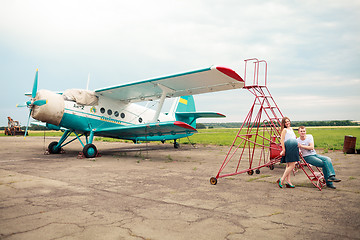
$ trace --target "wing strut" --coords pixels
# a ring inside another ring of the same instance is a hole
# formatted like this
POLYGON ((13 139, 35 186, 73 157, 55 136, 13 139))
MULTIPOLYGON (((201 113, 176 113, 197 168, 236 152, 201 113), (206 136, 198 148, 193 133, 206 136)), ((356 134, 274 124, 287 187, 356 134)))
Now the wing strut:
POLYGON ((158 107, 153 118, 152 123, 154 123, 158 121, 158 118, 160 114, 162 108, 166 97, 168 93, 172 93, 176 92, 174 90, 167 87, 163 85, 159 84, 157 84, 162 90, 162 94, 160 99, 158 107))

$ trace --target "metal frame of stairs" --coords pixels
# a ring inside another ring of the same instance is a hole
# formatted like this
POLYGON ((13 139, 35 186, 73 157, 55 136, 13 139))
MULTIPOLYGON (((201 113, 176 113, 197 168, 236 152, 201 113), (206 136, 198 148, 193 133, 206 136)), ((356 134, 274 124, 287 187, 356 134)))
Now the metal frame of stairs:
MULTIPOLYGON (((284 116, 283 115, 267 87, 267 61, 253 58, 245 60, 245 69, 244 78, 245 84, 244 89, 247 89, 254 97, 254 101, 227 154, 216 176, 210 178, 210 183, 215 186, 219 178, 237 175, 247 172, 249 175, 253 175, 255 171, 258 175, 260 172, 260 168, 269 167, 272 171, 276 163, 280 162, 281 158, 280 154, 281 150, 280 137, 281 120, 284 116), (246 79, 247 75, 254 75, 250 85, 246 85, 246 79), (253 68, 249 69, 248 63, 253 64, 253 68), (253 71, 253 74, 249 74, 249 71, 253 71), (259 79, 260 73, 263 77, 259 79)), ((297 165, 297 169, 302 169, 313 184, 320 190, 325 182, 321 170, 316 168, 317 172, 312 169, 312 166, 305 162, 301 156, 301 160, 297 165)))

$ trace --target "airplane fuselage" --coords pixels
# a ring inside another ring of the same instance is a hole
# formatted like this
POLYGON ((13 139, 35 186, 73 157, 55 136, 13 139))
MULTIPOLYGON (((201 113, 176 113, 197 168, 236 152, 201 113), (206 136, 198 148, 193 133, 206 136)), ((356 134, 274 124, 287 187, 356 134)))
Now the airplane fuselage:
MULTIPOLYGON (((143 124, 150 123, 156 111, 135 103, 125 103, 101 96, 99 96, 98 105, 90 106, 80 105, 72 101, 64 101, 65 105, 63 118, 60 123, 60 125, 66 128, 72 128, 80 131, 87 132, 101 128, 106 128, 124 126, 143 124)), ((170 121, 175 121, 174 116, 170 116, 162 113, 160 113, 158 120, 159 122, 170 121)), ((121 138, 123 137, 119 136, 117 137, 121 138)))
MULTIPOLYGON (((40 90, 38 93, 39 98, 44 98, 48 99, 48 104, 41 106, 36 106, 32 116, 36 119, 47 123, 55 129, 55 126, 74 130, 81 133, 87 133, 92 131, 96 132, 98 129, 102 129, 116 127, 124 127, 132 125, 143 125, 152 122, 155 112, 153 109, 134 103, 127 103, 122 101, 116 100, 99 95, 94 95, 97 99, 96 103, 91 105, 80 104, 73 100, 68 100, 59 94, 45 90, 40 90)), ((153 141, 161 141, 182 138, 193 134, 183 134, 161 135, 152 134, 146 137, 126 136, 122 136, 109 132, 107 133, 95 133, 95 135, 119 138, 124 139, 130 139, 136 141, 142 141, 146 140, 153 141)), ((160 113, 157 122, 175 121, 175 114, 170 112, 169 114, 160 113)))

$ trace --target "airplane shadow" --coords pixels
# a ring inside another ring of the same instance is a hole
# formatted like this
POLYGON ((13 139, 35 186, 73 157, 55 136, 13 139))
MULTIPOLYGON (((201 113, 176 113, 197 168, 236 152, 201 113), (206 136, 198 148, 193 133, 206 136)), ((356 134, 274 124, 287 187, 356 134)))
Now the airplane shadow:
POLYGON ((191 150, 196 148, 191 145, 185 144, 182 145, 178 148, 173 148, 175 147, 171 144, 162 144, 158 145, 148 144, 150 145, 142 144, 141 145, 135 144, 137 145, 127 146, 116 148, 99 149, 99 152, 101 156, 105 156, 122 157, 126 156, 129 157, 141 157, 145 159, 154 157, 154 153, 159 153, 159 157, 162 158, 160 155, 168 154, 174 152, 183 152, 191 150), (152 155, 148 154, 152 153, 152 155))

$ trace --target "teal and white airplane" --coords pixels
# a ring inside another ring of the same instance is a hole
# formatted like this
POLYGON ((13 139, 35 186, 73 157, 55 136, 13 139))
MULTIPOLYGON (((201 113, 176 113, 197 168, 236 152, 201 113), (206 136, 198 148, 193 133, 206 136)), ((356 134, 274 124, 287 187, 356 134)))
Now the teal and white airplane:
POLYGON ((162 77, 116 86, 99 89, 92 91, 81 89, 71 89, 58 93, 47 90, 37 90, 38 82, 38 70, 36 70, 32 93, 24 94, 32 98, 25 104, 30 110, 25 137, 27 133, 30 116, 41 122, 37 124, 53 130, 60 130, 64 132, 59 142, 51 142, 48 147, 50 153, 55 154, 60 152, 61 148, 77 139, 79 140, 83 147, 83 153, 86 158, 93 158, 99 153, 93 142, 95 136, 100 136, 132 140, 136 143, 140 141, 159 141, 174 140, 174 148, 178 147, 177 139, 186 137, 196 133, 196 119, 206 117, 226 117, 220 113, 208 112, 196 112, 194 99, 192 95, 241 88, 245 85, 243 80, 234 70, 220 66, 213 66, 208 68, 162 77), (165 98, 177 98, 168 113, 161 113, 165 98), (145 101, 159 101, 156 109, 148 108, 139 104, 145 101), (66 141, 72 133, 76 134, 73 139, 66 141), (82 135, 86 140, 85 144, 81 139, 82 135))

